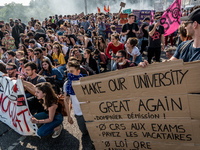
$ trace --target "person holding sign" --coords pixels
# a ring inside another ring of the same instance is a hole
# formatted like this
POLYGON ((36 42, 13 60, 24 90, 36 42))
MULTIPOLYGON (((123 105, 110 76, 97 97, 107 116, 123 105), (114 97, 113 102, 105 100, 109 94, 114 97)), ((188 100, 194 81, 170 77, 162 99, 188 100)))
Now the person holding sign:
POLYGON ((183 24, 185 24, 185 28, 187 31, 187 36, 190 36, 194 39, 192 40, 186 41, 181 43, 177 48, 175 53, 173 57, 170 58, 170 60, 184 59, 182 60, 185 62, 189 62, 197 60, 200 60, 200 39, 199 41, 200 33, 200 8, 198 8, 192 12, 189 16, 181 17, 182 22, 183 21, 187 21, 183 24))
POLYGON ((118 51, 116 55, 117 63, 117 69, 124 69, 125 68, 137 66, 137 64, 129 61, 130 60, 126 59, 126 52, 123 50, 119 50, 121 51, 118 51))
MULTIPOLYGON (((66 81, 63 87, 63 90, 65 98, 64 104, 65 102, 65 107, 67 114, 68 118, 68 122, 71 124, 73 124, 73 120, 70 114, 71 107, 70 98, 72 103, 72 104, 76 120, 77 120, 77 125, 78 123, 79 128, 83 135, 82 136, 82 142, 84 137, 90 140, 89 141, 89 142, 93 150, 94 148, 95 150, 93 143, 90 138, 85 122, 85 120, 83 116, 82 109, 81 111, 80 103, 76 96, 72 86, 72 81, 77 81, 83 76, 80 72, 80 65, 78 61, 74 60, 73 61, 69 61, 67 64, 67 69, 69 73, 67 74, 68 78, 68 81, 66 81)), ((90 145, 87 145, 87 149, 89 146, 90 145)), ((84 150, 84 147, 83 148, 84 150)))
POLYGON ((139 33, 139 29, 137 24, 135 22, 134 24, 135 18, 135 17, 133 13, 130 13, 128 17, 128 23, 124 24, 124 26, 123 26, 121 34, 122 36, 127 35, 127 39, 130 37, 136 37, 136 33, 139 33))
POLYGON ((37 134, 41 137, 49 135, 53 133, 52 138, 57 138, 60 134, 63 128, 62 124, 63 120, 63 117, 61 113, 61 107, 62 107, 60 103, 58 103, 58 99, 50 83, 46 82, 40 83, 35 86, 29 82, 25 82, 22 80, 23 85, 26 87, 27 87, 33 91, 31 92, 35 92, 35 96, 39 99, 43 101, 44 108, 44 112, 42 112, 38 113, 33 116, 32 115, 31 122, 33 123, 40 124, 44 124, 38 129, 37 134))

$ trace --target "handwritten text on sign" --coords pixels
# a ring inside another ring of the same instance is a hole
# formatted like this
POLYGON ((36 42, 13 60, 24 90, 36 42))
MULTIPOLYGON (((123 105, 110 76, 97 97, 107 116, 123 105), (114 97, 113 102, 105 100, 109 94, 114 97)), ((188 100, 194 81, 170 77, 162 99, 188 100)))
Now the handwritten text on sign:
POLYGON ((4 122, 5 123, 17 132, 22 135, 33 135, 35 134, 37 130, 37 126, 31 123, 30 119, 31 117, 30 113, 26 104, 26 101, 21 80, 12 80, 12 81, 7 77, 2 77, 2 73, 0 72, 1 77, 0 78, 0 121, 4 122))
POLYGON ((95 122, 87 123, 88 131, 93 134, 91 134, 92 139, 96 139, 103 140, 105 139, 110 140, 116 140, 125 139, 130 140, 133 138, 138 141, 153 141, 162 142, 185 143, 200 143, 198 137, 199 139, 199 135, 198 135, 200 128, 193 130, 193 123, 188 121, 189 120, 173 120, 168 119, 168 121, 164 120, 142 120, 120 121, 115 121, 109 122, 111 121, 103 122, 95 122))
POLYGON ((83 111, 85 120, 95 120, 99 121, 104 120, 125 119, 157 119, 176 118, 178 117, 191 118, 190 113, 190 111, 192 112, 197 111, 198 107, 191 110, 189 110, 189 107, 188 107, 190 99, 189 100, 188 95, 174 95, 173 96, 169 96, 147 97, 139 97, 127 99, 117 100, 108 100, 96 102, 90 102, 89 104, 85 104, 81 105, 81 107, 83 111))

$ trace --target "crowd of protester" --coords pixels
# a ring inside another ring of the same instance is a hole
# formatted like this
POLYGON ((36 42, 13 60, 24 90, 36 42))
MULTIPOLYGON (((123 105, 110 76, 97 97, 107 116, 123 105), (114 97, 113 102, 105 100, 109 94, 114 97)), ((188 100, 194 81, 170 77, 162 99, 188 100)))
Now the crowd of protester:
POLYGON ((63 116, 61 115, 60 106, 57 102, 58 98, 57 96, 64 92, 66 110, 68 114, 68 121, 72 124, 73 120, 70 114, 72 104, 79 127, 83 134, 88 134, 84 119, 79 102, 70 83, 83 77, 126 68, 138 66, 144 67, 153 62, 161 62, 161 51, 166 51, 166 57, 170 60, 182 59, 186 62, 200 60, 200 43, 199 39, 200 35, 200 10, 197 6, 189 13, 182 12, 183 20, 178 30, 168 36, 164 36, 164 28, 160 23, 160 18, 163 12, 156 12, 154 16, 154 22, 150 24, 151 18, 146 17, 140 27, 136 22, 134 14, 129 14, 128 19, 128 23, 124 24, 120 33, 116 32, 116 25, 120 25, 120 18, 111 14, 90 14, 85 16, 71 15, 59 15, 51 16, 42 21, 32 18, 27 25, 23 23, 18 19, 14 21, 11 18, 9 23, 0 20, 0 51, 1 55, 0 70, 8 76, 14 79, 20 78, 25 88, 29 108, 33 116, 32 123, 44 124, 38 131, 38 136, 45 136, 53 133, 52 138, 58 137, 62 129, 63 116), (109 24, 112 33, 105 34, 109 24))

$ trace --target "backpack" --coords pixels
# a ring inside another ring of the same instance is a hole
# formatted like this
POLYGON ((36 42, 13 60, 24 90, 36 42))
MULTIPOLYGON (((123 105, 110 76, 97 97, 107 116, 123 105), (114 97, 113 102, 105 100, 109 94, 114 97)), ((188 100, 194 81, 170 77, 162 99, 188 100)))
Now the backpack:
POLYGON ((142 28, 142 25, 139 29, 139 33, 136 34, 136 37, 139 39, 141 39, 144 35, 142 28))
POLYGON ((183 44, 182 46, 178 51, 180 55, 186 47, 194 41, 193 39, 191 40, 190 40, 183 44))

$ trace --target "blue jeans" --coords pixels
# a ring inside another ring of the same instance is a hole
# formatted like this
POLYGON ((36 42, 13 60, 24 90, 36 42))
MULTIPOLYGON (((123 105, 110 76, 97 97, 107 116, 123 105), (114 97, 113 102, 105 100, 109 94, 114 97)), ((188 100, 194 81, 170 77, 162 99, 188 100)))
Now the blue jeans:
POLYGON ((62 65, 64 66, 60 66, 56 69, 60 70, 60 71, 63 75, 64 76, 65 75, 64 71, 66 70, 66 64, 62 65))
POLYGON ((142 55, 140 53, 140 55, 136 57, 135 62, 137 65, 142 61, 142 55))
MULTIPOLYGON (((37 133, 40 137, 49 135, 53 133, 54 132, 54 128, 58 127, 61 123, 62 125, 63 119, 63 117, 61 113, 60 113, 56 115, 55 114, 53 121, 49 123, 46 123, 39 128, 37 132, 37 133)), ((49 115, 48 114, 44 112, 41 112, 33 116, 37 119, 40 120, 49 118, 49 115)))

